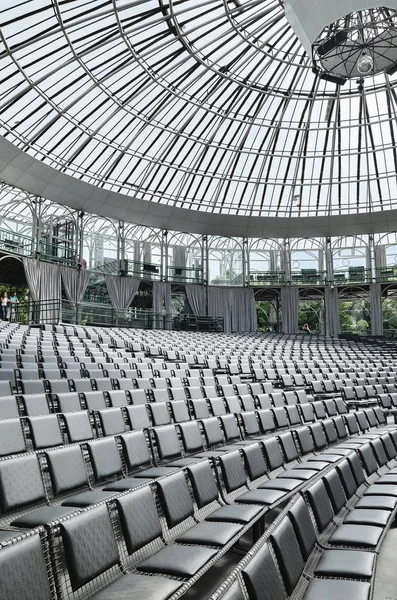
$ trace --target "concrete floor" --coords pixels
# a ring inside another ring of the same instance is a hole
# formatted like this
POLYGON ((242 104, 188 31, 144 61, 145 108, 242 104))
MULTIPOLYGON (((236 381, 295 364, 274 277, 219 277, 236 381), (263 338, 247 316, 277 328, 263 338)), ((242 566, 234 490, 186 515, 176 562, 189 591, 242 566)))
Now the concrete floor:
POLYGON ((372 600, 397 600, 397 529, 392 527, 387 534, 382 544, 377 563, 377 568, 375 578, 374 595, 372 600))

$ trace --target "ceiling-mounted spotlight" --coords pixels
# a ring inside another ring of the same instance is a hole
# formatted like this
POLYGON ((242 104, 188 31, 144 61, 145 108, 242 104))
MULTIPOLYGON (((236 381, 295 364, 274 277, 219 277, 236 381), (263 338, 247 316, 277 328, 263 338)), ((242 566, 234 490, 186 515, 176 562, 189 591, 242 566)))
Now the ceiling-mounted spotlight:
POLYGON ((374 65, 372 57, 368 52, 367 50, 363 50, 363 51, 360 57, 357 62, 357 69, 359 73, 363 75, 367 75, 371 73, 373 70, 374 65))

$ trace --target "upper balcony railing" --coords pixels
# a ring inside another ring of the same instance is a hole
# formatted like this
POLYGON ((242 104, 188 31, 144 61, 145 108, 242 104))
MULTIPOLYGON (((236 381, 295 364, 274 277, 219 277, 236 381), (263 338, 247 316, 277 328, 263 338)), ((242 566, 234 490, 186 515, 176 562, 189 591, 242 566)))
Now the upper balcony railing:
POLYGON ((259 271, 255 272, 250 272, 249 276, 250 286, 280 286, 285 285, 285 272, 281 271, 268 271, 264 272, 259 271))
POLYGON ((176 283, 181 282, 195 283, 199 284, 203 283, 203 268, 193 267, 188 267, 168 266, 168 281, 176 283))
POLYGON ((377 282, 381 283, 384 282, 390 282, 397 281, 397 265, 392 265, 390 266, 380 267, 376 269, 376 278, 377 282))
POLYGON ((72 266, 76 264, 76 253, 74 249, 62 244, 53 244, 48 242, 44 240, 40 240, 40 250, 41 258, 46 261, 55 262, 63 265, 67 265, 72 266))
POLYGON ((363 267, 348 267, 344 268, 335 270, 333 276, 333 280, 335 285, 356 285, 362 283, 370 283, 372 280, 372 275, 371 270, 363 267))
POLYGON ((321 285, 325 285, 326 277, 326 271, 319 271, 315 269, 302 269, 299 271, 293 271, 291 274, 291 285, 312 285, 316 286, 321 285))
POLYGON ((19 254, 25 256, 32 256, 34 252, 34 242, 33 238, 13 232, 9 230, 4 229, 0 229, 0 249, 5 251, 14 253, 19 254))

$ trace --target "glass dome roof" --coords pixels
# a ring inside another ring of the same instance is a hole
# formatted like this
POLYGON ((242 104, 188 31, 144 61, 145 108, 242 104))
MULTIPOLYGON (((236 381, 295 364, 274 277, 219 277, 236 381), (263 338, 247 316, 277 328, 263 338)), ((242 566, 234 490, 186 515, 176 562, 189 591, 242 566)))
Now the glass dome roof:
POLYGON ((343 87, 319 79, 312 71, 311 61, 285 18, 283 0, 24 0, 2 0, 0 12, 0 134, 38 160, 91 184, 135 198, 180 208, 247 217, 323 217, 397 209, 397 152, 396 143, 397 77, 382 74, 365 79, 364 86, 353 79, 343 87))

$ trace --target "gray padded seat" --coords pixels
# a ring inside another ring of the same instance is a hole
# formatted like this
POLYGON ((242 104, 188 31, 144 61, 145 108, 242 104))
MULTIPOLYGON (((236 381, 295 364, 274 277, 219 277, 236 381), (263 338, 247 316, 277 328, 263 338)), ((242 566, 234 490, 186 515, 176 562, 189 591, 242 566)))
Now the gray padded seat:
POLYGON ((167 402, 171 399, 170 398, 168 390, 169 389, 163 388, 159 389, 153 389, 152 392, 153 397, 155 402, 167 402))
MULTIPOLYGON (((242 575, 248 594, 249 600, 263 600, 264 596, 264 590, 269 590, 269 599, 274 600, 286 600, 286 594, 274 562, 273 557, 267 544, 264 544, 255 554, 242 571, 242 575)), ((316 600, 323 599, 320 595, 316 600)))
POLYGON ((15 527, 28 528, 33 528, 46 525, 76 512, 76 509, 72 507, 60 506, 47 506, 40 509, 37 509, 22 516, 12 521, 11 525, 15 527))
POLYGON ((108 392, 112 390, 113 388, 112 383, 110 379, 102 378, 97 378, 93 381, 95 382, 95 386, 97 390, 102 392, 104 391, 108 392))
POLYGON ((4 396, 0 398, 0 419, 7 419, 18 418, 19 416, 18 406, 16 398, 13 396, 4 396))
POLYGON ((91 412, 95 410, 101 410, 107 408, 106 404, 105 399, 102 392, 96 391, 91 391, 89 392, 85 392, 84 395, 85 403, 88 411, 91 412))
POLYGON ((221 398, 211 398, 213 399, 209 399, 209 402, 213 416, 217 416, 224 415, 226 414, 226 410, 223 399, 221 398))
POLYGON ((125 381, 129 381, 127 380, 120 380, 119 383, 119 387, 120 389, 129 390, 130 397, 133 405, 144 404, 148 401, 147 398, 145 390, 141 390, 133 389, 133 386, 129 387, 129 385, 125 384, 125 381))
POLYGON ((63 445, 63 440, 62 435, 60 430, 57 416, 54 414, 51 415, 47 415, 28 418, 29 427, 34 449, 39 450, 45 448, 63 445))
POLYGON ((44 557, 39 535, 38 534, 25 538, 0 550, 0 579, 1 597, 8 600, 50 600, 53 598, 47 573, 46 563, 44 557))
POLYGON ((122 413, 120 408, 108 408, 110 409, 100 410, 97 412, 99 419, 103 435, 106 436, 111 436, 122 433, 126 432, 126 427, 122 413))
POLYGON ((127 600, 133 598, 146 598, 149 600, 168 600, 181 585, 181 582, 163 577, 157 576, 149 576, 137 574, 128 574, 121 577, 97 594, 91 596, 92 600, 127 600))
POLYGON ((52 394, 66 394, 70 392, 70 388, 69 383, 67 380, 63 379, 61 380, 48 380, 47 383, 52 394))
POLYGON ((150 427, 151 425, 145 403, 144 405, 139 405, 127 406, 125 410, 126 410, 131 428, 132 430, 139 429, 145 429, 150 427))
POLYGON ((224 443, 222 431, 218 419, 215 417, 211 417, 202 421, 203 428, 206 439, 207 445, 210 447, 218 445, 224 443))
MULTIPOLYGON (((36 394, 36 395, 45 393, 44 382, 40 378, 36 380, 19 380, 19 387, 23 395, 27 395, 36 394)), ((0 368, 0 374, 2 374, 2 370, 0 368)))
POLYGON ((66 432, 68 437, 69 443, 78 442, 91 439, 94 437, 91 426, 88 414, 86 411, 81 411, 76 413, 63 413, 63 419, 65 424, 66 432))
MULTIPOLYGON (((204 460, 197 464, 188 468, 189 474, 198 508, 200 509, 218 500, 218 488, 210 465, 208 461, 204 460)), ((242 505, 230 504, 217 509, 205 518, 206 521, 232 522, 244 524, 248 523, 262 511, 261 507, 248 505, 242 505)))
MULTIPOLYGON (((224 483, 228 494, 241 488, 246 489, 246 476, 243 463, 239 451, 234 451, 219 458, 224 483)), ((235 499, 235 503, 252 504, 272 504, 277 501, 285 495, 285 493, 277 490, 252 490, 244 493, 235 499)))
POLYGON ((146 440, 145 434, 141 431, 134 431, 121 435, 120 440, 123 452, 123 455, 129 471, 136 471, 139 467, 148 466, 151 464, 151 455, 146 440))
POLYGON ((173 419, 176 423, 190 420, 188 409, 186 403, 183 401, 174 401, 170 402, 170 406, 173 419))
POLYGON ((150 403, 147 405, 150 411, 152 418, 153 424, 154 426, 167 425, 171 423, 171 420, 167 404, 165 403, 150 403))
POLYGON ((210 417, 210 414, 208 406, 207 401, 206 399, 196 399, 191 401, 191 405, 195 419, 205 419, 210 417))
MULTIPOLYGON (((160 538, 162 531, 155 502, 150 487, 146 486, 116 500, 128 553, 132 554, 155 540, 160 538), (138 527, 136 513, 141 516, 138 527)), ((205 548, 174 544, 164 547, 148 558, 140 562, 137 567, 139 571, 151 573, 162 573, 179 577, 191 577, 210 560, 216 555, 216 550, 205 548)))
POLYGON ((272 431, 273 431, 277 428, 276 427, 271 409, 261 409, 257 411, 257 415, 258 415, 261 428, 264 433, 272 431))
POLYGON ((46 415, 50 413, 46 397, 44 393, 40 394, 35 394, 24 396, 22 398, 22 402, 25 410, 25 414, 29 416, 33 416, 46 415))
POLYGON ((111 406, 115 408, 118 407, 127 406, 128 404, 128 399, 125 390, 112 390, 108 392, 108 396, 110 401, 111 406))
POLYGON ((77 412, 82 410, 79 396, 77 392, 70 392, 68 393, 61 393, 57 394, 57 398, 59 411, 63 413, 68 412, 77 412))
POLYGON ((136 489, 136 488, 151 482, 154 480, 150 478, 137 478, 131 477, 129 478, 124 478, 107 485, 103 489, 103 491, 110 491, 118 493, 121 492, 136 489))
POLYGON ((334 600, 337 598, 347 598, 350 600, 368 600, 370 596, 370 584, 365 582, 352 581, 335 579, 324 580, 320 579, 314 579, 310 584, 308 589, 302 600, 330 600, 334 600))
POLYGON ((235 581, 227 590, 223 595, 222 594, 221 600, 244 600, 243 592, 242 592, 240 587, 237 581, 235 581))
POLYGON ((91 380, 87 378, 86 379, 73 377, 72 379, 74 388, 76 392, 84 393, 91 393, 92 391, 92 387, 91 380))
POLYGON ((366 525, 343 525, 345 524, 339 526, 329 539, 329 544, 335 545, 350 546, 376 547, 383 532, 381 527, 366 525))
POLYGON ((168 459, 174 459, 166 465, 174 468, 187 466, 190 464, 194 464, 199 459, 191 457, 183 458, 182 459, 180 443, 174 425, 170 425, 152 429, 159 457, 162 462, 168 459))
POLYGON ((9 396, 11 393, 10 381, 4 381, 0 380, 0 397, 7 396, 9 396))
MULTIPOLYGON (((176 473, 158 482, 158 490, 160 502, 166 517, 168 528, 171 529, 194 515, 194 508, 184 474, 182 473, 176 473)), ((212 546, 223 546, 231 540, 242 528, 240 524, 235 523, 201 522, 187 530, 176 538, 176 542, 191 544, 196 544, 212 546)))
POLYGON ((5 420, 0 420, 0 455, 1 457, 13 454, 22 453, 26 451, 26 446, 21 426, 20 419, 7 419, 5 420))

